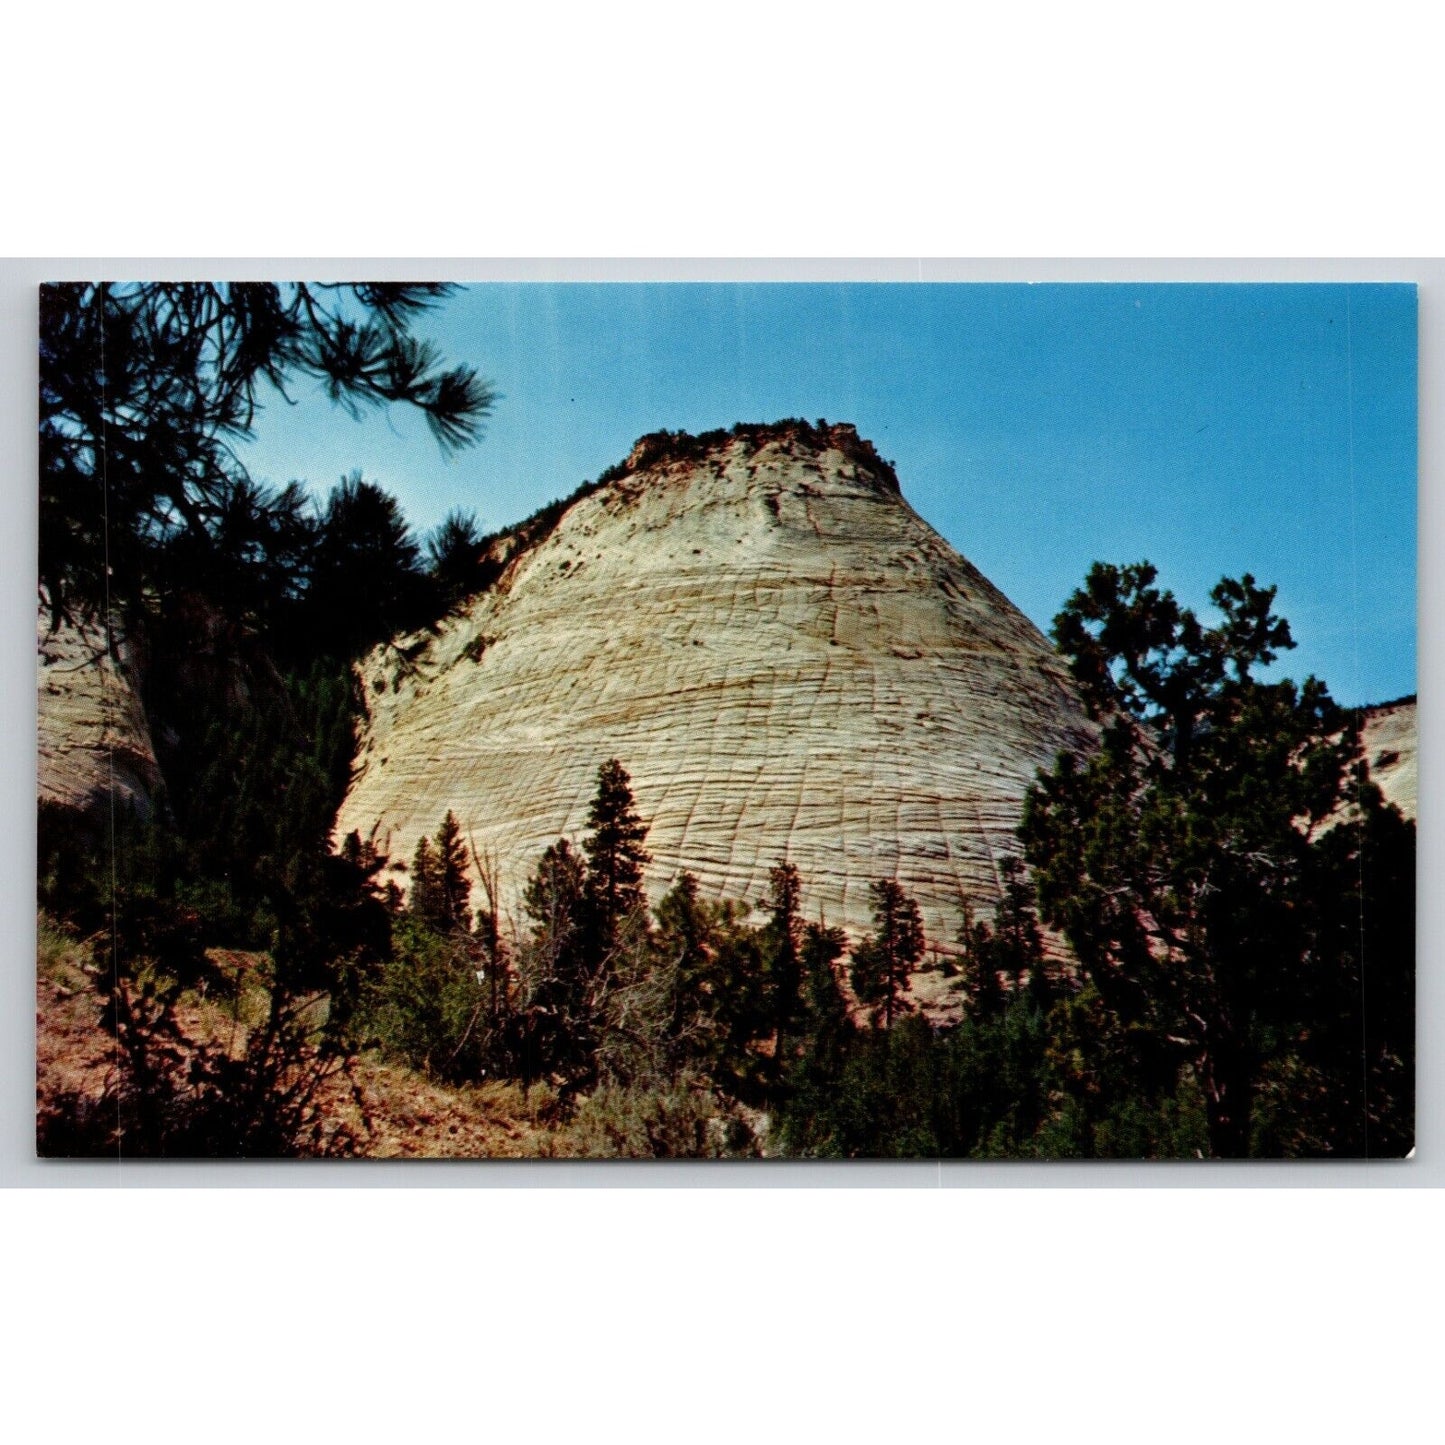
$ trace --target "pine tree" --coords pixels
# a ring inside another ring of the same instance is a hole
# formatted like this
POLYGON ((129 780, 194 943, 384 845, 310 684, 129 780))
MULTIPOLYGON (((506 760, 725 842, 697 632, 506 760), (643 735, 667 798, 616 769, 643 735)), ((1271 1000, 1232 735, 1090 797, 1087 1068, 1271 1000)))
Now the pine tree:
POLYGON ((462 842, 460 828, 454 813, 449 809, 437 833, 435 848, 439 890, 439 915, 446 932, 469 932, 471 921, 469 906, 471 884, 468 874, 466 849, 462 842))
POLYGON ((425 928, 435 931, 442 931, 444 927, 444 910, 441 867, 429 839, 424 836, 419 839, 411 865, 411 883, 408 901, 408 911, 413 920, 425 928))
POLYGON ((523 905, 532 926, 529 943, 521 959, 522 1005, 510 1023, 514 1055, 525 1086, 538 1076, 559 1077, 569 1089, 582 1086, 595 1075, 600 1003, 594 990, 586 952, 586 864, 564 837, 546 849, 523 892, 523 905))
POLYGON ((417 408, 445 449, 457 449, 477 441, 496 394, 468 365, 444 366, 433 345, 414 334, 413 327, 452 288, 438 284, 79 283, 46 284, 40 293, 40 575, 55 615, 109 613, 113 606, 158 615, 166 611, 179 563, 182 582, 210 597, 260 535, 270 549, 295 530, 303 493, 298 487, 277 495, 251 484, 234 441, 248 434, 271 389, 318 383, 355 416, 364 408, 397 405, 417 408), (107 500, 103 528, 96 500, 103 475, 107 500))
POLYGON ((775 1073, 784 1070, 788 1036, 799 1020, 802 1010, 801 986, 802 978, 800 953, 803 929, 799 910, 801 889, 800 875, 795 865, 784 861, 770 870, 768 895, 765 903, 769 916, 763 932, 765 955, 767 1021, 773 1033, 775 1073))
POLYGON ((643 845, 648 828, 636 814, 628 771, 614 758, 599 767, 596 792, 588 814, 589 832, 582 845, 588 864, 586 887, 589 919, 589 950, 594 968, 602 968, 617 942, 626 919, 646 914, 646 896, 642 885, 643 871, 650 858, 643 845))
POLYGON ((846 1035, 851 1027, 848 1006, 839 983, 835 966, 846 949, 846 936, 842 929, 828 926, 820 922, 807 924, 803 931, 800 956, 804 988, 804 1003, 809 1039, 815 1043, 821 1039, 836 1040, 846 1035))
POLYGON ((924 937, 918 905, 896 881, 883 879, 870 884, 875 932, 865 936, 854 952, 850 978, 859 1002, 872 1006, 874 1022, 890 1029, 895 1015, 909 1011, 906 991, 911 974, 924 952, 924 937))
POLYGON ((970 998, 972 1018, 981 1019, 995 1017, 1003 1009, 1004 995, 999 982, 993 935, 987 923, 977 919, 966 899, 963 906, 963 920, 958 939, 963 957, 963 984, 970 998))
POLYGON ((531 923, 531 956, 539 981, 565 981, 569 986, 582 974, 586 866, 566 838, 560 838, 546 849, 523 893, 523 907, 531 923))

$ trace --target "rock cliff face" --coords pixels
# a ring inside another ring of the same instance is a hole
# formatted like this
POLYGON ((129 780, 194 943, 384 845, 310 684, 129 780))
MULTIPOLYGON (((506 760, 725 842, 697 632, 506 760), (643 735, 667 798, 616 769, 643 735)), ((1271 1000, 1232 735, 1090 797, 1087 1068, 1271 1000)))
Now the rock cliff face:
POLYGON ((783 424, 705 438, 645 437, 625 466, 566 510, 545 537, 494 543, 498 580, 435 636, 409 638, 373 653, 362 668, 370 718, 336 834, 374 835, 399 871, 450 807, 481 849, 495 855, 514 920, 519 892, 539 853, 560 835, 581 837, 599 763, 616 755, 630 771, 653 862, 648 881, 654 897, 687 868, 711 896, 760 899, 770 867, 786 857, 802 872, 805 914, 861 934, 869 925, 869 881, 894 877, 919 900, 931 944, 951 946, 965 897, 988 912, 998 897, 997 859, 1012 851, 1022 797, 1037 768, 1092 736, 1067 671, 1035 627, 904 502, 891 469, 852 428, 783 424))
POLYGON ((97 621, 78 625, 64 622, 52 630, 48 608, 41 606, 37 619, 37 801, 92 814, 108 809, 111 799, 148 816, 160 775, 128 645, 122 642, 111 652, 104 627, 97 621))
POLYGON ((1380 787, 1386 801, 1395 804, 1407 818, 1414 820, 1417 815, 1418 790, 1417 702, 1412 698, 1366 709, 1362 739, 1364 756, 1370 767, 1372 778, 1380 787))

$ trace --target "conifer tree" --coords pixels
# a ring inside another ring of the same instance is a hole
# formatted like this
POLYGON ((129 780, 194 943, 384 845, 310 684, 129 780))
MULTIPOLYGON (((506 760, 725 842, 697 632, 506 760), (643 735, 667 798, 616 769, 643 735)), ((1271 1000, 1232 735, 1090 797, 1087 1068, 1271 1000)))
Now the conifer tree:
POLYGON ((467 869, 467 857, 457 819, 449 809, 437 833, 435 851, 439 890, 438 913, 443 932, 468 932, 471 921, 469 907, 471 885, 467 869))
POLYGON ((424 836, 419 839, 411 865, 411 883, 408 901, 408 911, 412 918, 424 927, 436 931, 443 916, 443 902, 441 870, 429 838, 424 836))
POLYGON ((765 1007, 774 1042, 774 1061, 777 1072, 782 1070, 788 1036, 798 1021, 802 1010, 801 986, 802 978, 800 954, 803 930, 799 908, 802 883, 796 865, 783 861, 770 870, 768 895, 765 903, 769 916, 764 932, 766 983, 765 1007))
POLYGON ((872 1006, 875 1025, 881 1020, 885 1028, 891 1028, 895 1016, 910 1009, 905 994, 911 973, 923 954, 924 938, 918 905, 896 881, 884 879, 869 885, 873 904, 874 932, 866 935, 855 950, 850 978, 860 1003, 872 1006))
POLYGON ((445 366, 435 348, 412 328, 452 288, 438 284, 110 283, 46 284, 40 294, 40 572, 54 615, 108 613, 115 604, 152 613, 164 611, 180 547, 187 555, 183 580, 209 594, 221 562, 236 555, 236 526, 259 526, 269 545, 295 529, 300 489, 275 496, 252 485, 234 442, 248 435, 268 393, 314 382, 350 411, 397 405, 419 410, 444 448, 456 450, 477 440, 496 394, 468 365, 445 366), (95 500, 103 478, 107 504, 103 515, 95 500))
POLYGON ((546 849, 523 893, 523 906, 532 924, 530 940, 521 962, 522 988, 521 1007, 509 1024, 512 1047, 525 1086, 538 1076, 552 1076, 569 1093, 595 1080, 602 1018, 603 992, 592 964, 589 942, 588 876, 585 862, 563 837, 546 849))
POLYGON ((646 896, 642 885, 643 871, 651 856, 643 848, 648 826, 636 815, 629 774, 618 759, 609 760, 599 767, 596 792, 588 814, 589 832, 582 845, 588 863, 586 889, 589 920, 589 947, 593 967, 601 967, 617 943, 624 920, 646 913, 646 896))
POLYGON ((972 1017, 979 1019, 994 1017, 1003 1009, 1004 995, 999 982, 992 931, 986 923, 976 918, 970 905, 966 899, 963 906, 963 919, 958 939, 963 956, 963 984, 970 998, 972 1017))
POLYGON ((819 923, 808 923, 803 930, 800 954, 808 1035, 815 1045, 821 1039, 837 1040, 850 1032, 849 1007, 839 984, 835 966, 846 949, 846 936, 842 929, 819 923))
POLYGON ((584 904, 586 889, 586 866, 566 838, 560 838, 545 850, 532 877, 524 888, 523 905, 531 924, 531 952, 541 978, 552 980, 573 980, 581 974, 583 963, 584 904))
POLYGON ((1147 1034, 1190 1066, 1204 1095, 1211 1155, 1238 1158, 1251 1152, 1255 1107, 1266 1084, 1278 1093, 1291 1077, 1331 1099, 1330 1118, 1317 1134, 1317 1152, 1406 1152, 1412 1132, 1407 1068, 1394 1065, 1413 1056, 1412 1020, 1400 1012, 1384 1036, 1373 1031, 1385 998, 1408 994, 1414 975, 1410 945, 1362 948, 1377 920, 1404 916, 1413 904, 1414 830, 1380 801, 1360 758, 1359 722, 1337 706, 1319 680, 1263 682, 1255 674, 1294 645, 1288 624, 1273 612, 1275 589, 1226 578, 1210 594, 1220 620, 1211 627, 1156 585, 1157 570, 1146 562, 1122 568, 1098 563, 1055 620, 1054 635, 1102 732, 1100 748, 1086 759, 1067 753, 1029 792, 1020 833, 1046 921, 1062 930, 1106 1010, 1132 1035, 1147 1034))

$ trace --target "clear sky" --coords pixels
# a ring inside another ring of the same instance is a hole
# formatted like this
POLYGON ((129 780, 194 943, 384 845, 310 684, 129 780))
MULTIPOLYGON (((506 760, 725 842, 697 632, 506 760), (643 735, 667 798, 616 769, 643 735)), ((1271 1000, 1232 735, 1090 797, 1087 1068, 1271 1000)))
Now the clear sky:
POLYGON ((1416 428, 1416 293, 1410 285, 517 284, 467 286, 418 328, 493 382, 502 394, 479 446, 445 458, 420 419, 396 409, 355 420, 303 387, 293 407, 272 399, 241 454, 256 476, 278 483, 301 478, 319 493, 355 467, 397 494, 420 535, 455 507, 475 512, 486 531, 517 519, 624 457, 638 435, 663 428, 696 431, 793 415, 853 422, 896 464, 905 498, 1044 630, 1093 560, 1153 562, 1182 601, 1204 609, 1213 582, 1246 571, 1280 588, 1276 608, 1290 620, 1298 646, 1277 672, 1320 675, 1344 703, 1379 701, 1415 690, 1416 428))

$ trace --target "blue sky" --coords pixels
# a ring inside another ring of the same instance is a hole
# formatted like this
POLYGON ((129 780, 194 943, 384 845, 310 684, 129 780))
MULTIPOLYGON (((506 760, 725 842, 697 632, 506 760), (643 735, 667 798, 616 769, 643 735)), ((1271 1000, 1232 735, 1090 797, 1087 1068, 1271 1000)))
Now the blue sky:
POLYGON ((791 415, 854 422, 895 465, 912 506, 1044 628, 1094 560, 1151 560, 1180 599, 1202 609, 1218 577, 1247 571, 1280 588, 1277 603, 1300 644, 1279 671, 1323 676, 1341 702, 1378 701, 1415 690, 1416 426, 1416 301, 1412 285, 480 284, 457 292, 418 328, 491 380, 502 394, 481 445, 447 459, 418 418, 396 410, 355 419, 301 387, 294 407, 273 398, 241 453, 254 475, 278 483, 298 477, 320 493, 353 467, 397 493, 419 534, 456 506, 475 512, 487 530, 514 521, 625 456, 636 436, 662 428, 694 431, 791 415))

